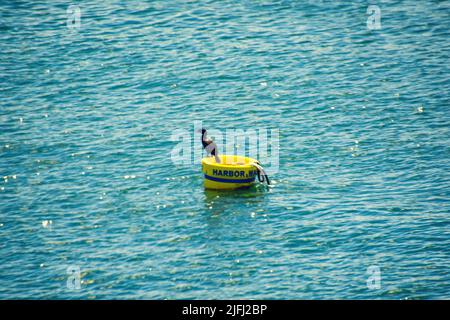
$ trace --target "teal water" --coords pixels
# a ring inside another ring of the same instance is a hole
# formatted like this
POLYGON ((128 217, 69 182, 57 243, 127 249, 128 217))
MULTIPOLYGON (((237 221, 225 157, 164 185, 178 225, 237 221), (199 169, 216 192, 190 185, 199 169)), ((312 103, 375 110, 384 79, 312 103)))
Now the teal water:
POLYGON ((0 1, 0 298, 5 299, 232 299, 450 299, 450 188, 449 43, 450 1, 370 1, 381 8, 381 30, 366 28, 368 2, 306 1, 161 1, 138 4, 130 1, 81 1, 80 29, 68 29, 66 11, 69 1, 0 1), (272 176, 273 186, 224 193, 204 190, 199 163, 175 169, 169 157, 176 143, 169 139, 173 129, 191 130, 194 120, 202 120, 206 128, 274 128, 280 131, 280 171, 272 176), (72 290, 66 286, 68 266, 78 266, 81 271, 81 290, 72 290), (369 289, 367 268, 375 266, 381 271, 380 287, 369 289))

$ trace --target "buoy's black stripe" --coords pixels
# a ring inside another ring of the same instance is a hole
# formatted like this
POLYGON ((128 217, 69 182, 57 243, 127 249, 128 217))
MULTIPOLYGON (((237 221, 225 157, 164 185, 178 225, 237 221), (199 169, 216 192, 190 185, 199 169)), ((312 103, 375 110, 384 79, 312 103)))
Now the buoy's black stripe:
POLYGON ((255 180, 255 176, 251 178, 247 179, 225 179, 213 177, 205 174, 206 175, 204 175, 206 179, 218 182, 231 183, 247 183, 252 182, 255 180))

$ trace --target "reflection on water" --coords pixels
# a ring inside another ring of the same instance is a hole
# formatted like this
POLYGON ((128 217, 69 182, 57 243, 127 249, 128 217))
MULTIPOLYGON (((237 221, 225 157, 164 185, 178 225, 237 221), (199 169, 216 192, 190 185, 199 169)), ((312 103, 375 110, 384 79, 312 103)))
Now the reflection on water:
POLYGON ((252 220, 258 215, 258 217, 266 216, 265 212, 268 208, 270 189, 265 185, 257 183, 249 187, 233 190, 204 190, 204 210, 202 214, 207 224, 210 231, 215 234, 213 237, 219 237, 229 233, 236 233, 241 234, 245 228, 253 228, 255 221, 252 220), (226 230, 230 224, 235 226, 234 231, 226 230))
POLYGON ((265 196, 271 191, 264 185, 260 184, 254 184, 249 187, 232 190, 214 190, 204 189, 204 204, 206 209, 211 212, 211 216, 227 213, 237 209, 238 208, 243 208, 250 205, 255 206, 261 206, 265 200, 265 196))
POLYGON ((233 190, 214 190, 206 189, 204 190, 205 198, 205 205, 209 206, 216 203, 221 203, 241 201, 247 199, 251 199, 263 197, 269 192, 269 189, 265 186, 261 184, 255 184, 246 188, 242 188, 233 190))

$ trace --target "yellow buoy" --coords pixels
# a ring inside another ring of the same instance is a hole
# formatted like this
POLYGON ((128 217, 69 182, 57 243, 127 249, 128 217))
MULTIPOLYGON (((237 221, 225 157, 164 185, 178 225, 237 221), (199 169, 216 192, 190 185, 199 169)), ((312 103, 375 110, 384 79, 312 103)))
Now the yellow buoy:
POLYGON ((254 165, 258 163, 257 160, 246 157, 234 155, 219 155, 220 163, 216 162, 215 157, 207 157, 202 159, 202 171, 204 175, 204 188, 220 190, 233 189, 247 187, 254 183, 255 179, 258 174, 258 170, 254 165))

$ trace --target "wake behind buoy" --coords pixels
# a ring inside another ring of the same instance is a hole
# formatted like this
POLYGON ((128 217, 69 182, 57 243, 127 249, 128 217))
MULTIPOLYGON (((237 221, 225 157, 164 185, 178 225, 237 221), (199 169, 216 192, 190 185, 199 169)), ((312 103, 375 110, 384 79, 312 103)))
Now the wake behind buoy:
POLYGON ((204 185, 206 189, 227 190, 248 187, 254 183, 257 176, 260 182, 263 182, 265 178, 269 185, 269 181, 267 175, 257 160, 247 157, 232 155, 219 155, 220 163, 217 163, 214 157, 206 157, 202 159, 202 171, 204 175, 204 185), (261 181, 261 176, 263 177, 261 181))

